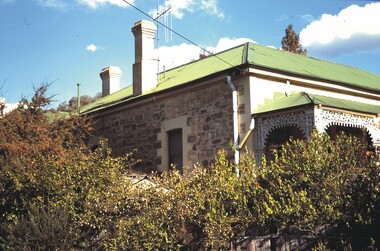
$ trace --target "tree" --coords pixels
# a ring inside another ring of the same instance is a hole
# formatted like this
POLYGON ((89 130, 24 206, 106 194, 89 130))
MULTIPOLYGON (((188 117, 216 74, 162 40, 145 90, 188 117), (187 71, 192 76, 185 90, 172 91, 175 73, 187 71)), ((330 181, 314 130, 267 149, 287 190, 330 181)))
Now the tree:
POLYGON ((119 215, 119 211, 115 211, 115 205, 126 197, 124 190, 129 191, 128 187, 131 182, 125 178, 134 162, 130 154, 114 159, 106 143, 101 143, 99 148, 92 152, 85 146, 86 139, 91 132, 90 120, 84 116, 69 116, 62 117, 59 113, 52 110, 44 110, 51 100, 47 93, 49 85, 45 84, 35 89, 35 93, 31 100, 22 99, 16 109, 3 115, 0 119, 0 150, 1 155, 0 164, 0 249, 11 250, 15 249, 32 250, 43 250, 44 245, 48 250, 62 250, 62 245, 66 245, 67 251, 71 248, 88 248, 93 245, 97 245, 97 239, 105 230, 112 229, 112 223, 119 215))
MULTIPOLYGON (((77 104, 78 100, 77 97, 72 97, 68 102, 64 101, 65 102, 60 103, 57 109, 59 111, 68 112, 72 112, 77 111, 77 104)), ((80 100, 81 106, 87 105, 95 101, 100 98, 101 98, 101 93, 98 93, 93 97, 86 95, 80 96, 80 100)))
MULTIPOLYGON (((30 100, 23 98, 18 104, 17 108, 6 114, 0 111, 3 116, 0 120, 0 134, 4 136, 0 140, 0 151, 4 166, 15 164, 14 161, 21 161, 28 162, 38 155, 49 155, 54 154, 58 156, 62 156, 79 147, 85 147, 85 140, 89 135, 92 129, 88 118, 75 116, 67 117, 52 110, 44 110, 50 103, 52 97, 47 96, 49 84, 44 84, 35 89, 34 95, 30 100)), ((5 109, 1 105, 0 109, 5 109)))
POLYGON ((302 46, 299 41, 299 35, 295 33, 293 29, 293 25, 289 24, 287 28, 285 30, 285 35, 282 39, 281 42, 282 46, 282 50, 287 51, 294 53, 303 55, 307 55, 307 50, 302 48, 302 46))

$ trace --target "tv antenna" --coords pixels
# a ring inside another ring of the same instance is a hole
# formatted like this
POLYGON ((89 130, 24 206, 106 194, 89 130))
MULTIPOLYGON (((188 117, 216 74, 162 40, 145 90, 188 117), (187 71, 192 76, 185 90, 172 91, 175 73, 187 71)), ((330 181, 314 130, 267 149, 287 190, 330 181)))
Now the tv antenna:
POLYGON ((165 0, 164 4, 160 5, 160 0, 157 0, 157 9, 156 16, 153 21, 156 23, 157 27, 156 39, 157 55, 158 55, 157 60, 157 75, 159 74, 160 70, 160 60, 159 56, 160 40, 160 29, 159 25, 163 23, 164 34, 164 38, 166 43, 172 41, 172 15, 171 8, 173 7, 169 6, 169 5, 167 0, 165 0))

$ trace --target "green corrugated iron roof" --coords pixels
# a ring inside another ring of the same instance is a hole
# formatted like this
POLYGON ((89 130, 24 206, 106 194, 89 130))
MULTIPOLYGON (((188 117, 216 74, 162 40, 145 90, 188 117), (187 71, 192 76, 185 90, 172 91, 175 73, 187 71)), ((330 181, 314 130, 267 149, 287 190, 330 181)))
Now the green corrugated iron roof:
POLYGON ((110 107, 123 102, 129 100, 134 97, 132 96, 133 92, 133 88, 131 85, 118 91, 110 95, 108 95, 99 99, 94 102, 87 105, 83 106, 79 109, 81 114, 88 113, 100 110, 105 108, 110 107))
POLYGON ((272 101, 262 106, 254 112, 254 115, 257 115, 275 111, 279 111, 299 107, 311 105, 321 105, 326 107, 342 109, 344 110, 360 112, 372 114, 380 114, 380 106, 353 101, 323 96, 304 93, 296 93, 286 97, 281 98, 272 101))
MULTIPOLYGON (((199 60, 177 67, 161 73, 158 78, 158 82, 157 87, 144 93, 139 97, 176 87, 213 74, 236 67, 244 63, 242 56, 247 54, 243 52, 247 49, 244 45, 241 45, 218 54, 199 60)), ((137 97, 132 96, 133 92, 132 86, 129 86, 119 91, 104 97, 92 103, 81 108, 81 113, 85 113, 92 112, 137 98, 137 97)))
POLYGON ((380 76, 372 73, 367 72, 357 68, 349 66, 321 60, 314 58, 270 48, 256 44, 251 44, 249 48, 248 57, 249 62, 254 65, 299 75, 309 77, 338 82, 374 91, 380 91, 380 76))
MULTIPOLYGON (((333 63, 272 48, 253 43, 247 43, 206 58, 189 63, 169 70, 159 74, 157 87, 145 93, 138 97, 165 90, 188 83, 207 76, 235 68, 237 69, 242 65, 247 64, 268 69, 302 76, 315 78, 338 82, 378 92, 380 91, 380 76, 352 67, 333 63)), ((135 99, 132 95, 133 93, 132 86, 128 86, 120 91, 102 98, 88 105, 81 108, 82 113, 92 112, 118 104, 135 99)))

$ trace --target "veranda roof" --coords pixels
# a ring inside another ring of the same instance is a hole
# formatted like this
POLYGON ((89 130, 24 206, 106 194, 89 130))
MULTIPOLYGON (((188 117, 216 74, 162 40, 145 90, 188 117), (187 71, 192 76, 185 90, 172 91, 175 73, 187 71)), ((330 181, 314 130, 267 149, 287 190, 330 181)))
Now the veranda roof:
POLYGON ((255 116, 275 111, 283 111, 288 109, 292 109, 305 106, 317 105, 321 105, 324 107, 335 108, 343 110, 366 113, 369 114, 380 114, 380 106, 364 103, 354 101, 335 98, 317 95, 304 93, 296 93, 286 97, 280 98, 276 100, 271 101, 259 107, 254 113, 255 116))

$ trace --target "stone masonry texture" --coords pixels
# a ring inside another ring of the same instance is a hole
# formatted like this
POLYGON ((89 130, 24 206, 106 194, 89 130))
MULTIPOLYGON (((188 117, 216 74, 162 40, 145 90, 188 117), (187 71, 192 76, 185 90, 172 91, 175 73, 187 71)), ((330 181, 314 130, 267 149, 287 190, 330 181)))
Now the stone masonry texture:
POLYGON ((150 102, 144 103, 144 105, 134 106, 104 115, 97 116, 94 125, 96 136, 107 138, 114 155, 119 156, 130 152, 134 149, 138 150, 134 156, 142 161, 139 165, 139 169, 146 171, 152 171, 157 170, 157 165, 161 164, 161 156, 157 156, 157 150, 163 147, 163 142, 157 138, 157 134, 162 133, 162 122, 168 120, 178 117, 187 116, 187 126, 191 129, 189 135, 185 135, 187 142, 183 143, 190 143, 192 147, 188 152, 184 153, 191 162, 207 165, 213 160, 217 150, 222 148, 229 149, 233 136, 232 105, 231 91, 223 81, 219 83, 211 84, 198 90, 178 93, 177 95, 164 98, 149 97, 150 102))

